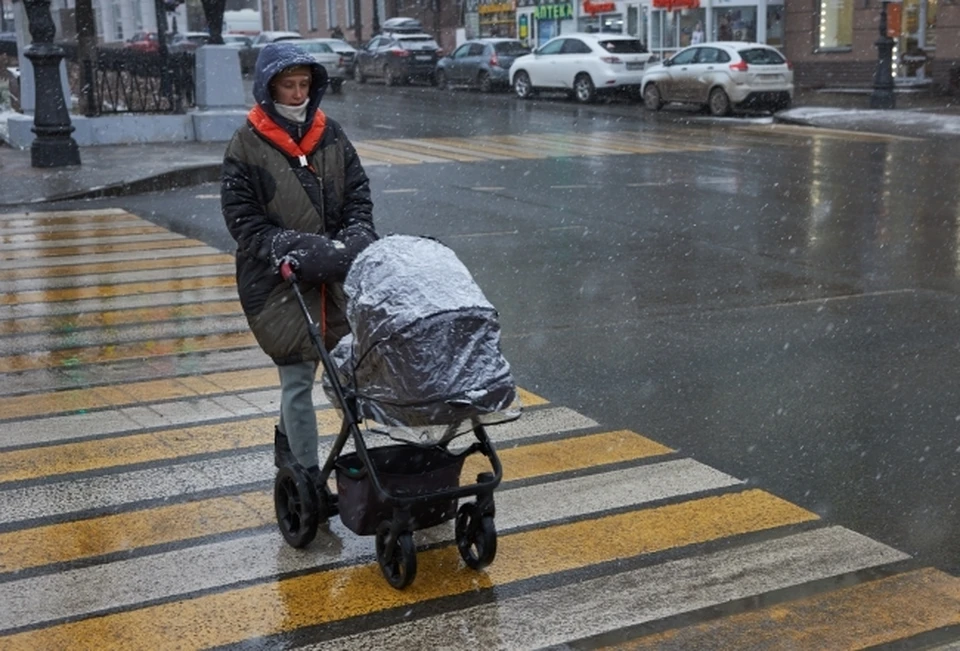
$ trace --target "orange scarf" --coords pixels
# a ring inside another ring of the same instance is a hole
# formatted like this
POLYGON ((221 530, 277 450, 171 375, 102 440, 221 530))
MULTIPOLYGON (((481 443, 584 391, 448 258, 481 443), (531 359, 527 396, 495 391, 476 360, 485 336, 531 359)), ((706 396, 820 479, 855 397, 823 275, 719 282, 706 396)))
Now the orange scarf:
POLYGON ((254 129, 284 153, 300 162, 300 166, 315 171, 308 161, 307 156, 313 153, 320 141, 325 130, 326 122, 325 114, 318 109, 310 127, 299 143, 295 142, 288 132, 277 124, 259 104, 252 108, 248 114, 248 120, 254 129))

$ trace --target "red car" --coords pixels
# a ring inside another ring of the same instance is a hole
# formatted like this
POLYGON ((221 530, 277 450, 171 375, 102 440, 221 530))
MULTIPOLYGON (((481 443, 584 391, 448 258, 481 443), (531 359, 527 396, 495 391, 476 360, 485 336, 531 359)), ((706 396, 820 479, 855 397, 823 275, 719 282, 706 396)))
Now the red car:
POLYGON ((145 32, 141 31, 136 33, 126 42, 124 47, 127 48, 147 52, 158 52, 159 48, 159 42, 156 32, 145 32))

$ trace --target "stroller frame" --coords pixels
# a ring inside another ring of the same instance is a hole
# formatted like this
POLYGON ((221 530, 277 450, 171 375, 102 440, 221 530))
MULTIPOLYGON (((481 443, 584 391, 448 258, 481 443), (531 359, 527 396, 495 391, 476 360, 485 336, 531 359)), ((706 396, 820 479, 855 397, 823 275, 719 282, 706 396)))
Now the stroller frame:
POLYGON ((428 449, 440 450, 455 459, 458 476, 464 459, 478 451, 490 461, 492 472, 480 472, 473 484, 455 486, 417 495, 398 495, 385 486, 363 438, 355 393, 340 383, 335 364, 325 347, 317 324, 312 317, 302 295, 295 269, 289 261, 283 261, 280 267, 282 277, 290 284, 305 319, 310 339, 318 352, 337 404, 343 415, 340 431, 318 475, 311 476, 299 463, 279 467, 274 486, 274 499, 278 525, 286 543, 300 549, 313 541, 319 524, 340 513, 339 496, 330 491, 328 484, 347 441, 352 438, 357 456, 379 504, 392 513, 376 526, 376 556, 384 577, 394 588, 402 589, 412 582, 416 574, 416 551, 411 532, 450 520, 449 514, 419 527, 412 511, 426 507, 451 507, 457 499, 475 497, 474 501, 461 503, 455 517, 455 540, 462 559, 471 568, 480 569, 490 564, 495 557, 497 536, 494 523, 495 509, 493 492, 503 479, 502 466, 484 426, 474 418, 471 429, 477 440, 458 453, 451 453, 447 448, 452 439, 446 439, 428 449))

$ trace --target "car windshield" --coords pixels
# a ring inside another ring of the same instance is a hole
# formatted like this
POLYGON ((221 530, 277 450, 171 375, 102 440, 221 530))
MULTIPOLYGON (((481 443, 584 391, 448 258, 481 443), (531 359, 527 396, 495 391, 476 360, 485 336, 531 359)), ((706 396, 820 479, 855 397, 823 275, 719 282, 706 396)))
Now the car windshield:
POLYGON ((641 41, 634 39, 612 39, 599 41, 600 46, 609 52, 626 53, 645 53, 648 51, 641 41))
POLYGON ((317 42, 306 42, 298 44, 300 48, 308 52, 315 53, 331 53, 332 49, 326 44, 317 42))
POLYGON ((512 41, 506 41, 504 42, 496 43, 494 48, 498 55, 512 56, 517 56, 529 53, 530 50, 521 43, 512 41))
POLYGON ((415 38, 403 38, 398 41, 399 45, 405 49, 414 50, 438 50, 439 46, 434 39, 427 37, 419 37, 415 38))
POLYGON ((751 49, 740 50, 738 53, 746 63, 754 65, 782 65, 785 61, 782 55, 776 50, 765 48, 755 48, 751 49))

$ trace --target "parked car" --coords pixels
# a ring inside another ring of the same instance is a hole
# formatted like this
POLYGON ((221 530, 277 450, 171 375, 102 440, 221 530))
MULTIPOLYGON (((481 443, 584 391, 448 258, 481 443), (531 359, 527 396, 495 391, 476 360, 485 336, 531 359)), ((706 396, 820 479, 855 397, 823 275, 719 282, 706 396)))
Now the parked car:
POLYGON ((425 32, 421 22, 417 19, 406 17, 396 17, 385 20, 381 26, 380 34, 419 34, 425 32))
POLYGON ((318 39, 297 40, 296 45, 311 55, 317 63, 323 65, 327 72, 329 79, 329 85, 333 93, 339 93, 346 76, 343 61, 343 56, 333 50, 329 44, 318 39))
POLYGON ((575 33, 554 37, 532 53, 515 59, 509 70, 510 82, 519 99, 529 98, 539 90, 562 90, 574 96, 578 101, 586 103, 594 101, 599 94, 616 91, 633 93, 639 98, 643 70, 653 56, 636 37, 618 34, 596 33, 575 33))
POLYGON ((5 55, 13 57, 17 56, 17 49, 16 32, 0 32, 0 55, 5 55))
POLYGON ((436 68, 437 85, 442 88, 447 86, 464 84, 477 87, 484 92, 489 92, 495 88, 508 88, 510 84, 509 77, 509 69, 515 58, 531 52, 520 40, 504 38, 484 38, 465 42, 450 55, 439 59, 436 68))
POLYGON ((410 34, 382 34, 373 38, 358 51, 354 71, 354 79, 359 83, 364 83, 369 77, 382 77, 387 85, 391 86, 417 79, 426 80, 432 84, 436 84, 435 70, 440 50, 439 46, 432 36, 424 33, 412 33, 410 34))
POLYGON ((225 46, 233 47, 240 50, 252 47, 253 37, 248 35, 227 33, 221 35, 225 46))
POLYGON ((194 51, 201 46, 207 44, 210 39, 210 35, 205 32, 178 32, 171 35, 168 45, 169 52, 189 52, 194 51))
POLYGON ((253 38, 250 49, 241 49, 239 53, 241 65, 241 73, 248 74, 254 70, 259 52, 265 45, 269 43, 287 40, 302 40, 303 38, 299 33, 288 31, 263 31, 253 38))
POLYGON ((648 68, 644 74, 642 84, 644 103, 647 109, 657 111, 667 102, 693 103, 706 107, 712 115, 723 116, 738 108, 782 110, 791 106, 794 92, 794 76, 791 64, 778 50, 765 44, 742 42, 712 42, 684 48, 661 63, 648 68))
POLYGON ((124 47, 129 49, 146 52, 159 52, 159 40, 156 32, 151 32, 141 31, 133 34, 133 36, 125 42, 124 47))
POLYGON ((344 77, 351 78, 354 73, 354 67, 357 51, 356 49, 344 40, 336 38, 317 38, 309 40, 326 44, 343 57, 344 77))

